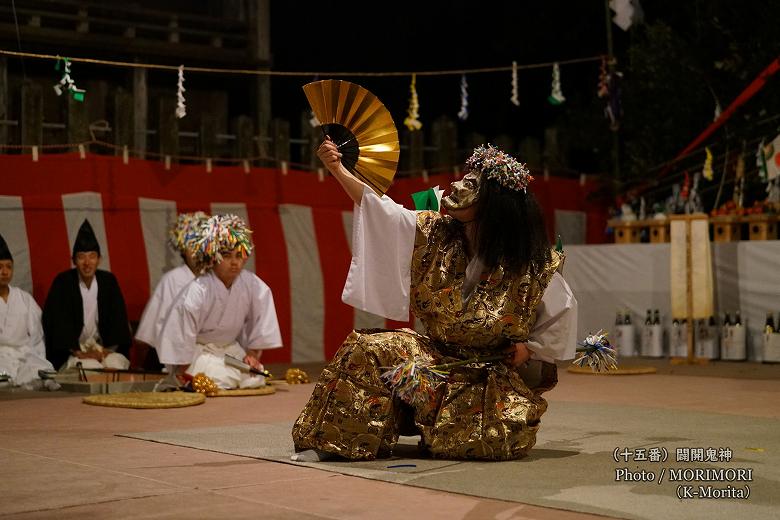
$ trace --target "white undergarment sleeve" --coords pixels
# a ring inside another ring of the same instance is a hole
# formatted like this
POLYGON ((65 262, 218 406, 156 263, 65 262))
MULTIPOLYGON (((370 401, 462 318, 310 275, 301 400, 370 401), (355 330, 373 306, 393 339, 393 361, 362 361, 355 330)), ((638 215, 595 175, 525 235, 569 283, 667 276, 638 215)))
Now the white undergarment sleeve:
POLYGON ((342 300, 355 308, 398 321, 406 321, 409 317, 409 300, 411 280, 411 263, 416 231, 416 212, 405 208, 385 195, 380 198, 370 188, 364 188, 361 205, 354 208, 353 231, 353 254, 349 271, 342 295, 342 300))
POLYGON ((537 308, 537 318, 527 343, 528 348, 532 351, 531 358, 549 362, 560 360, 572 359, 575 355, 577 339, 577 302, 570 288, 562 276, 556 272, 547 287, 540 303, 537 308))

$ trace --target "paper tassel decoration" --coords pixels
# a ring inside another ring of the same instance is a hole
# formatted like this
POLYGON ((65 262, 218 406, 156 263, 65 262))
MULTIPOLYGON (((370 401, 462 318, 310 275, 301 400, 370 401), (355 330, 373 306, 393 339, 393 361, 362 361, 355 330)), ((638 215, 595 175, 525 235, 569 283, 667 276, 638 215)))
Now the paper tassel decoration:
POLYGON ((598 372, 613 370, 617 369, 617 352, 611 345, 607 339, 607 332, 600 330, 596 333, 587 336, 584 342, 580 343, 577 349, 579 356, 572 363, 582 367, 587 364, 593 371, 598 372))
POLYGON ((560 72, 559 65, 556 61, 553 66, 552 75, 552 84, 551 93, 547 100, 554 105, 558 105, 562 104, 566 100, 562 92, 560 78, 560 72))
POLYGON ((467 80, 465 74, 461 76, 460 92, 461 90, 461 105, 460 110, 457 115, 460 120, 465 121, 468 117, 468 93, 467 89, 468 87, 467 80))
POLYGON ((714 112, 714 121, 718 119, 722 113, 722 109, 720 104, 716 99, 716 102, 714 112))
POLYGON ((759 169, 759 176, 762 180, 766 180, 768 176, 768 172, 766 160, 764 139, 762 139, 758 146, 756 153, 756 164, 759 169))
POLYGON ((416 74, 413 73, 410 88, 411 96, 408 111, 408 115, 404 121, 405 126, 410 130, 421 130, 422 124, 419 120, 419 102, 416 89, 416 74))
POLYGON ((703 166, 702 175, 705 179, 709 181, 713 180, 714 173, 712 164, 713 162, 713 157, 712 153, 708 147, 705 147, 706 158, 703 166))
POLYGON ((180 65, 178 69, 177 97, 177 105, 175 113, 177 118, 182 118, 186 116, 185 98, 184 95, 185 89, 183 85, 184 83, 184 66, 180 65))
POLYGON ((77 88, 74 81, 70 76, 71 70, 71 61, 67 58, 59 58, 55 66, 55 70, 58 71, 63 67, 63 74, 60 82, 53 87, 58 96, 62 95, 63 91, 66 90, 71 93, 72 96, 75 101, 83 102, 86 90, 77 88))
POLYGON ((512 61, 512 79, 511 83, 512 91, 510 100, 515 106, 519 106, 518 81, 518 76, 517 72, 518 70, 516 61, 512 61))
MULTIPOLYGON (((508 354, 503 353, 475 357, 446 364, 433 365, 430 359, 418 358, 411 360, 406 360, 392 367, 382 374, 381 378, 393 392, 397 396, 403 401, 411 405, 422 404, 432 404, 437 398, 436 392, 438 384, 447 378, 452 368, 469 365, 487 365, 510 359, 508 354)), ((580 356, 573 362, 581 367, 587 364, 594 371, 605 371, 617 369, 617 351, 610 345, 605 331, 601 330, 597 333, 587 336, 584 342, 580 343, 576 349, 580 356)))

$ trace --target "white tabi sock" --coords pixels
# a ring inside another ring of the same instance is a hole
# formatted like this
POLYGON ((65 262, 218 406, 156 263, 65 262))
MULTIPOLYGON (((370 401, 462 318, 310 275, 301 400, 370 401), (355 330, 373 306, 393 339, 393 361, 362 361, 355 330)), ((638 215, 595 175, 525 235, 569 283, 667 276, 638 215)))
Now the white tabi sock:
POLYGON ((336 456, 330 453, 318 450, 311 449, 300 452, 293 454, 290 459, 291 461, 304 462, 319 462, 334 458, 336 456))

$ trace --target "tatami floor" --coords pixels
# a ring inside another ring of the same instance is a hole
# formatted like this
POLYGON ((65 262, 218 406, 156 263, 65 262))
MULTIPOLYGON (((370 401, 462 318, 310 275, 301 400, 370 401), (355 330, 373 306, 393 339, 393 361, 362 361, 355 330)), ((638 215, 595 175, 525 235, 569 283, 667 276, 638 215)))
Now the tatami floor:
MULTIPOLYGON (((198 407, 162 410, 138 410, 98 407, 82 404, 80 395, 0 391, 0 518, 43 518, 272 518, 301 520, 311 518, 368 519, 402 518, 451 519, 584 519, 598 516, 443 492, 341 475, 326 471, 119 437, 118 433, 183 429, 294 420, 308 397, 313 385, 284 386, 273 396, 211 399, 198 407)), ((598 376, 570 374, 561 369, 559 386, 547 395, 551 408, 559 401, 622 404, 645 408, 669 408, 760 417, 780 417, 780 366, 745 363, 715 363, 705 367, 670 367, 666 361, 636 361, 658 366, 659 374, 636 376, 598 376)), ((271 366, 272 371, 282 374, 286 366, 271 366)), ((310 374, 316 378, 317 367, 308 367, 310 374)), ((540 443, 546 434, 542 425, 540 443)))

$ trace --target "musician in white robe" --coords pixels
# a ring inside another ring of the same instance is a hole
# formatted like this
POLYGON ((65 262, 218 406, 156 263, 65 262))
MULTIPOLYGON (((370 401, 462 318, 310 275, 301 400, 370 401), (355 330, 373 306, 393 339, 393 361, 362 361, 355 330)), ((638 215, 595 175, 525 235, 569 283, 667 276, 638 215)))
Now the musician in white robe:
POLYGON ((200 262, 207 267, 206 273, 189 284, 172 306, 160 335, 158 350, 161 362, 169 366, 170 373, 180 373, 184 368, 191 377, 203 372, 222 389, 243 388, 256 388, 265 384, 264 377, 251 375, 225 363, 225 356, 232 356, 258 370, 264 370, 260 361, 263 350, 282 347, 281 337, 271 290, 260 278, 243 268, 252 249, 249 230, 241 219, 232 215, 216 215, 207 221, 196 252, 200 262))
MULTIPOLYGON (((4 239, 0 235, 0 374, 12 385, 34 388, 42 385, 38 370, 54 371, 54 367, 46 358, 41 321, 41 310, 30 294, 16 287, 10 285, 13 277, 14 264, 12 255, 4 239)), ((54 389, 60 387, 52 380, 45 380, 47 388, 54 389)))
POLYGON ((170 246, 180 254, 184 263, 166 272, 161 278, 143 312, 135 337, 139 341, 157 349, 159 342, 159 335, 171 306, 183 289, 201 273, 197 264, 193 251, 188 247, 198 237, 197 232, 209 216, 202 212, 183 213, 178 216, 177 221, 171 230, 169 242, 170 246))

